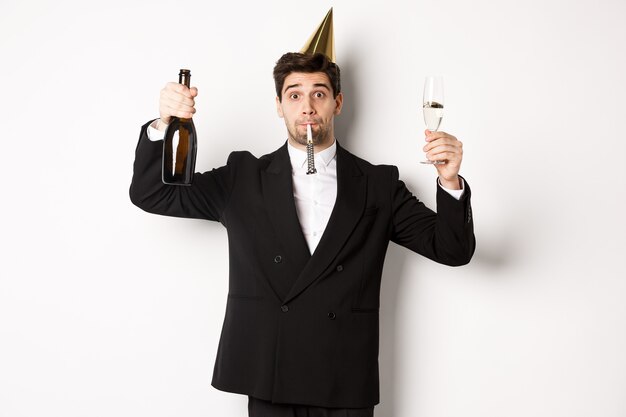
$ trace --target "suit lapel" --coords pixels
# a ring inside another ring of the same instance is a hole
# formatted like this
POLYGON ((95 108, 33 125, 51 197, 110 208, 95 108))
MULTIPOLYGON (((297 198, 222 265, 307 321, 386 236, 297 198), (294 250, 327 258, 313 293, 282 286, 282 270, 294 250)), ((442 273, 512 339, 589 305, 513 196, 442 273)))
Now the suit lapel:
MULTIPOLYGON (((358 222, 365 208, 366 188, 366 177, 356 165, 352 155, 337 144, 337 198, 327 226, 315 251, 300 274, 283 303, 288 302, 304 290, 324 272, 333 261, 345 243, 358 222)), ((283 219, 282 227, 291 227, 291 220, 283 219)), ((298 222, 298 230, 306 248, 306 243, 298 222)), ((290 187, 291 206, 294 208, 293 193, 290 187)))
MULTIPOLYGON (((299 222, 297 215, 293 193, 292 172, 291 164, 286 144, 274 153, 272 160, 262 175, 262 182, 264 203, 269 217, 275 232, 284 252, 283 256, 287 264, 293 267, 293 274, 287 274, 295 278, 310 258, 310 253, 299 222)), ((294 283, 286 282, 271 283, 279 286, 278 292, 282 299, 294 283)))

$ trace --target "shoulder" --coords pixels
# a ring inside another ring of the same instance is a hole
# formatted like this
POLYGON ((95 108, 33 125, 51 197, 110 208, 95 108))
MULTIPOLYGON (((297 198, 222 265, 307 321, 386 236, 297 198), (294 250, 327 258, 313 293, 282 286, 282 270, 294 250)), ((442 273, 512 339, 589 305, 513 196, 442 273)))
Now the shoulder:
POLYGON ((235 151, 231 152, 228 158, 228 165, 235 171, 244 171, 249 173, 263 171, 280 171, 282 167, 289 166, 289 158, 286 146, 282 146, 282 147, 270 153, 258 157, 247 151, 235 151))
POLYGON ((259 159, 250 152, 248 151, 232 151, 228 157, 228 164, 231 165, 244 164, 248 164, 253 163, 259 159))
POLYGON ((268 154, 262 155, 261 157, 257 157, 249 151, 233 151, 229 154, 228 161, 228 165, 239 166, 247 166, 266 167, 274 158, 278 150, 268 154))

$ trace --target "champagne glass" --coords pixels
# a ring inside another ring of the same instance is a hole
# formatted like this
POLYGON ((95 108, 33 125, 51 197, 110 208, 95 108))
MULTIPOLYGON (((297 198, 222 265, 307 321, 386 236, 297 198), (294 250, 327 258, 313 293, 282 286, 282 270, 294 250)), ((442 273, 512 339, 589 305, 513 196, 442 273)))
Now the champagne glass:
MULTIPOLYGON (((426 128, 431 131, 437 131, 441 123, 443 116, 444 99, 443 88, 443 76, 432 75, 425 78, 423 94, 423 112, 426 128)), ((433 164, 437 165, 447 163, 444 161, 433 161, 428 160, 420 162, 424 164, 433 164)))

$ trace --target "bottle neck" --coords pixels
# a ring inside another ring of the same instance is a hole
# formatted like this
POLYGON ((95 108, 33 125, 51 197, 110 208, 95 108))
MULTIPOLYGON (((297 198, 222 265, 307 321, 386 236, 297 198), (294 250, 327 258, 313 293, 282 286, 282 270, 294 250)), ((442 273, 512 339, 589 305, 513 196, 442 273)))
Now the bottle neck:
MULTIPOLYGON (((191 77, 190 70, 186 69, 181 69, 179 73, 179 83, 184 85, 188 88, 190 88, 190 79, 191 77)), ((192 119, 183 118, 179 118, 183 122, 187 122, 191 120, 192 119)))
POLYGON ((184 85, 189 88, 190 88, 190 80, 191 76, 190 71, 185 69, 181 69, 179 73, 179 83, 184 85))

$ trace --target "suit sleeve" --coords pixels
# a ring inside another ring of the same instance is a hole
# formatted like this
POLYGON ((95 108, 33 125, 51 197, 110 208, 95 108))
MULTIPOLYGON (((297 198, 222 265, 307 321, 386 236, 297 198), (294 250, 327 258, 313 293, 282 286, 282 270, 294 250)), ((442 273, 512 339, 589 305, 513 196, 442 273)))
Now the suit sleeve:
POLYGON ((227 165, 207 172, 194 174, 192 186, 183 186, 167 185, 162 183, 161 166, 163 141, 150 141, 146 132, 151 121, 141 127, 140 137, 136 148, 133 175, 129 192, 131 201, 140 208, 151 213, 176 217, 206 219, 216 221, 222 221, 222 215, 227 205, 234 180, 234 170, 233 166, 234 152, 229 158, 227 165))
POLYGON ((411 194, 399 177, 397 168, 393 166, 392 181, 392 241, 439 263, 454 266, 467 264, 473 255, 475 248, 475 239, 473 229, 473 221, 470 201, 471 192, 468 184, 465 180, 465 191, 461 199, 457 200, 437 185, 437 212, 432 211, 411 194))

